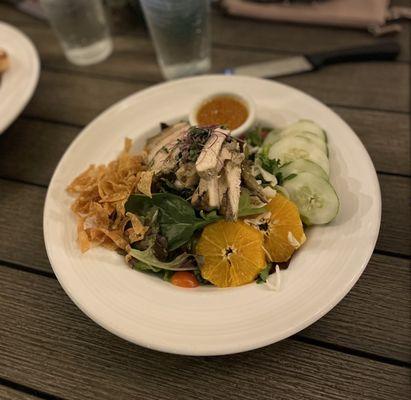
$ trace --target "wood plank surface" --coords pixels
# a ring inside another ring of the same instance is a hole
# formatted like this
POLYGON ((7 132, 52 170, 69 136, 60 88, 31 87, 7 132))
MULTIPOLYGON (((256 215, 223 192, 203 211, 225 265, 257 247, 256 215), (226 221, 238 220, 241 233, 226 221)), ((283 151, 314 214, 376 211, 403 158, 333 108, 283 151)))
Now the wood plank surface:
POLYGON ((0 179, 0 244, 0 260, 11 262, 27 266, 32 266, 37 269, 47 271, 51 271, 44 245, 43 234, 43 209, 46 192, 44 188, 34 186, 0 179))
POLYGON ((382 110, 409 112, 409 101, 410 69, 408 64, 381 62, 372 64, 362 63, 354 63, 339 65, 333 65, 316 72, 281 78, 278 80, 306 92, 317 98, 326 104, 382 110))
POLYGON ((0 1, 0 19, 10 24, 13 24, 21 26, 23 24, 39 24, 40 22, 39 20, 27 14, 21 12, 11 5, 4 1, 0 1))
POLYGON ((47 71, 43 71, 40 77, 39 84, 36 93, 23 113, 30 116, 49 119, 55 121, 71 124, 84 125, 91 121, 96 116, 114 103, 133 93, 147 86, 146 84, 94 78, 79 75, 47 71))
MULTIPOLYGON (((121 53, 115 53, 111 58, 98 65, 73 76, 72 68, 57 68, 61 73, 47 69, 43 71, 36 94, 27 111, 30 115, 71 123, 87 123, 82 117, 87 110, 95 110, 93 116, 102 110, 100 102, 104 100, 107 107, 125 96, 151 83, 160 81, 157 64, 154 57, 141 59, 127 55, 123 58, 121 53), (77 116, 70 113, 72 106, 86 109, 77 116), (57 114, 56 109, 60 109, 63 95, 65 98, 64 108, 57 114), (84 86, 84 92, 78 89, 84 86), (98 102, 96 96, 102 97, 98 102), (124 82, 125 77, 130 81, 124 82), (122 64, 123 68, 116 68, 122 64), (102 75, 108 79, 101 79, 102 75)), ((328 67, 316 72, 280 78, 278 80, 311 94, 327 104, 389 111, 408 112, 409 108, 408 90, 409 84, 409 65, 402 63, 379 62, 379 63, 354 63, 328 67), (337 72, 339 79, 334 79, 337 72)), ((249 52, 231 49, 230 50, 214 49, 214 71, 220 71, 227 67, 266 60, 274 57, 265 53, 249 52)))
POLYGON ((379 238, 376 245, 376 249, 409 256, 411 255, 411 226, 410 222, 411 218, 410 212, 411 184, 410 178, 398 177, 394 176, 380 175, 379 179, 382 195, 382 219, 379 238))
MULTIPOLYGON (((355 287, 352 292, 353 300, 343 312, 335 311, 331 313, 324 319, 326 326, 334 325, 334 332, 327 328, 321 329, 317 339, 340 345, 350 345, 359 350, 370 352, 375 352, 379 355, 386 356, 392 355, 401 360, 409 360, 407 349, 409 345, 407 325, 407 318, 400 318, 395 322, 398 316, 405 317, 409 311, 409 296, 404 294, 407 288, 407 262, 394 258, 379 256, 374 256, 367 270, 359 285, 364 285, 363 289, 355 287), (386 305, 376 308, 382 298, 390 295, 388 290, 392 288, 400 297, 393 295, 386 301, 386 305), (383 340, 390 336, 392 344, 388 345, 383 340), (390 307, 396 307, 397 313, 390 312, 390 307), (357 335, 358 331, 362 331, 361 336, 357 335), (390 282, 387 287, 387 278, 390 282), (391 332, 393 325, 395 330, 391 332), (357 314, 358 319, 354 318, 357 314)), ((0 216, 0 242, 4 244, 0 249, 0 259, 6 261, 37 269, 41 271, 51 272, 44 246, 42 230, 42 210, 45 193, 43 188, 0 180, 3 194, 0 198, 0 208, 3 212, 0 216), (26 207, 15 207, 21 199, 30 199, 26 207)), ((316 337, 314 327, 314 334, 309 333, 308 337, 316 337)), ((319 320, 318 324, 323 324, 323 320, 319 320)))
POLYGON ((301 336, 336 344, 350 348, 411 363, 411 322, 409 317, 411 309, 411 265, 409 260, 374 254, 363 275, 349 294, 328 314, 312 326, 301 332, 301 336))
POLYGON ((51 34, 49 27, 45 24, 37 24, 35 25, 23 26, 22 29, 34 42, 41 57, 44 68, 51 68, 55 70, 70 71, 80 74, 97 75, 140 81, 153 82, 157 82, 163 80, 156 58, 152 43, 147 33, 141 29, 137 29, 127 34, 116 35, 113 39, 114 49, 112 54, 107 60, 97 64, 89 66, 76 66, 67 61, 55 36, 51 34))
POLYGON ((19 180, 34 184, 47 186, 56 167, 60 159, 69 145, 82 128, 36 120, 19 118, 4 134, 0 135, 0 176, 6 178, 19 180))
MULTIPOLYGON (((88 74, 142 81, 155 82, 161 81, 162 77, 156 59, 153 46, 148 35, 144 30, 138 29, 132 32, 114 37, 114 51, 108 60, 96 65, 79 67, 68 62, 65 58, 55 36, 50 34, 50 30, 46 24, 38 24, 33 26, 22 27, 23 31, 33 40, 40 54, 44 67, 66 71, 71 71, 81 74, 88 74)), ((229 67, 274 59, 284 58, 284 53, 273 50, 247 50, 236 48, 223 48, 214 44, 212 56, 213 71, 217 72, 229 67)), ((382 63, 391 85, 393 80, 389 79, 392 74, 398 72, 395 68, 403 70, 404 66, 391 67, 396 63, 382 63)), ((378 63, 362 63, 361 68, 372 75, 373 70, 378 63)), ((349 81, 351 89, 355 91, 359 81, 349 81)), ((364 73, 356 72, 359 76, 360 83, 364 84, 364 73)), ((297 80, 296 85, 299 86, 301 80, 297 80)), ((338 82, 334 82, 339 90, 338 82)), ((375 74, 381 73, 376 69, 375 74)), ((317 72, 311 75, 318 76, 317 72)), ((357 64, 352 64, 355 68, 357 64)), ((380 81, 378 86, 382 86, 380 81)))
MULTIPOLYGON (((293 54, 304 54, 334 49, 375 43, 384 39, 382 38, 375 38, 365 30, 353 29, 343 29, 335 27, 305 25, 257 20, 245 18, 227 17, 216 12, 213 15, 213 40, 215 44, 256 49, 263 49, 293 54)), ((410 24, 402 22, 402 33, 393 37, 400 42, 401 52, 400 60, 410 61, 410 55, 409 40, 410 24)))
MULTIPOLYGON (((88 67, 77 67, 66 61, 57 40, 47 24, 17 11, 9 5, 0 1, 0 19, 15 24, 31 37, 41 56, 42 72, 37 91, 23 114, 0 138, 0 400, 65 399, 69 400, 98 399, 239 399, 336 399, 406 399, 410 392, 411 332, 410 203, 411 186, 409 97, 410 77, 410 40, 411 24, 402 22, 403 32, 395 37, 403 48, 398 61, 335 65, 314 73, 285 77, 278 80, 309 93, 333 108, 356 132, 368 150, 379 173, 383 201, 382 224, 376 250, 361 278, 344 300, 318 322, 289 339, 256 351, 224 357, 184 357, 155 352, 123 341, 99 327, 78 310, 65 294, 53 274, 44 248, 42 218, 46 189, 54 169, 65 150, 82 128, 106 108, 126 96, 162 80, 152 44, 146 29, 141 23, 114 38, 115 51, 107 61, 88 67)), ((218 72, 227 67, 286 57, 290 55, 379 42, 365 31, 259 21, 224 16, 215 9, 212 13, 213 35, 213 71, 218 72)), ((408 0, 394 0, 392 4, 409 5, 408 0)))
POLYGON ((36 396, 22 392, 12 388, 6 386, 0 385, 0 399, 3 400, 37 400, 40 399, 36 396))
MULTIPOLYGON (((215 46, 243 47, 245 49, 265 50, 271 52, 281 52, 288 54, 309 53, 351 46, 361 46, 365 44, 377 43, 385 38, 375 38, 365 30, 353 29, 343 29, 332 27, 327 27, 255 20, 244 18, 228 17, 216 10, 212 14, 212 39, 215 46), (242 37, 239 43, 238 37, 242 37)), ((0 17, 12 23, 18 24, 21 29, 44 26, 46 23, 19 12, 10 6, 0 3, 0 17)), ((399 60, 410 61, 409 35, 411 26, 405 22, 401 22, 402 32, 394 37, 400 42, 401 50, 399 60)), ((146 37, 147 33, 141 23, 136 28, 136 36, 146 37)))
MULTIPOLYGON (((35 117, 44 118, 65 123, 83 125, 87 123, 108 107, 116 102, 148 85, 143 83, 129 82, 78 75, 64 72, 43 71, 36 93, 23 114, 35 117)), ((398 78, 392 85, 378 86, 378 80, 383 78, 387 73, 383 63, 379 64, 373 64, 376 68, 376 73, 371 80, 365 69, 357 68, 352 69, 352 65, 346 65, 340 69, 341 75, 344 67, 346 71, 346 79, 355 79, 358 86, 347 87, 342 76, 340 87, 334 87, 335 77, 330 72, 333 68, 304 76, 303 75, 284 78, 282 80, 317 97, 321 100, 334 105, 338 105, 379 108, 396 111, 408 111, 408 103, 407 85, 408 66, 400 64, 393 64, 390 74, 396 74, 398 78), (361 79, 365 80, 361 84, 361 79)))
MULTIPOLYGON (((329 104, 405 112, 409 110, 408 94, 409 80, 409 68, 407 64, 401 63, 379 62, 381 63, 364 63, 330 66, 321 71, 288 77, 280 78, 280 81, 305 91, 329 104), (339 79, 334 79, 337 70, 339 79)), ((152 45, 146 34, 139 32, 121 36, 115 38, 115 51, 109 59, 97 65, 86 67, 76 67, 65 60, 56 39, 44 23, 23 28, 37 45, 44 67, 56 70, 74 72, 80 75, 97 76, 111 78, 127 79, 133 82, 146 83, 158 82, 162 80, 152 45)), ((284 57, 276 52, 251 51, 231 48, 225 49, 215 47, 213 51, 213 71, 220 71, 228 67, 284 57)), ((57 104, 45 113, 44 117, 49 117, 61 100, 61 94, 65 94, 73 78, 69 73, 55 77, 51 71, 52 76, 42 76, 37 95, 40 99, 34 99, 35 104, 47 102, 57 104), (50 90, 50 85, 54 84, 57 79, 59 83, 50 90)), ((81 105, 87 108, 91 107, 89 95, 93 96, 94 92, 86 91, 93 83, 92 81, 74 79, 73 90, 68 98, 77 105, 81 105), (85 89, 84 98, 76 91, 77 85, 84 85, 85 89)), ((106 104, 110 104, 120 99, 116 94, 127 95, 133 90, 124 88, 125 83, 118 82, 118 89, 111 81, 105 84, 98 93, 107 98, 106 104)), ((41 116, 41 110, 35 108, 34 115, 41 116)), ((101 86, 101 82, 93 82, 96 89, 101 86)), ((63 114, 64 122, 69 122, 63 114)), ((72 123, 79 123, 76 118, 72 123)), ((96 109, 101 110, 96 104, 96 109)))
POLYGON ((369 110, 356 110, 340 107, 333 108, 352 128, 362 141, 373 161, 375 167, 377 171, 395 174, 411 175, 411 159, 410 154, 411 150, 410 135, 411 128, 409 115, 405 114, 398 114, 369 110))
POLYGON ((175 398, 182 400, 196 398, 221 399, 243 399, 256 398, 260 400, 276 398, 297 400, 316 399, 394 399, 404 399, 410 388, 408 369, 337 352, 290 340, 251 352, 223 357, 186 357, 159 353, 133 345, 110 334, 90 321, 68 300, 55 280, 20 271, 0 269, 0 327, 2 339, 0 346, 2 361, 0 365, 0 377, 17 382, 23 382, 38 390, 69 399, 119 399, 140 398, 157 400, 175 398))

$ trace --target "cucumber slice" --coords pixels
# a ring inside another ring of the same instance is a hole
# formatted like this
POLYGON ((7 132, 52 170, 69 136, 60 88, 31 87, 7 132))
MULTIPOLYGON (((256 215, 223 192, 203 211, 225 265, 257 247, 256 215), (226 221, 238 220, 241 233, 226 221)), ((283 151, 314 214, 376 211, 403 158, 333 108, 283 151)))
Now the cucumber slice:
POLYGON ((328 177, 324 170, 318 165, 311 161, 303 159, 298 159, 289 163, 288 163, 281 167, 279 171, 282 173, 282 177, 285 178, 292 174, 299 174, 303 172, 308 172, 321 178, 328 180, 328 177))
POLYGON ((285 135, 281 130, 276 132, 272 132, 269 140, 269 144, 273 144, 285 137, 303 137, 309 140, 328 156, 328 147, 325 141, 315 134, 305 131, 290 131, 285 135))
POLYGON ((311 141, 305 137, 287 136, 274 143, 269 150, 269 159, 278 159, 283 164, 300 159, 305 159, 313 162, 319 165, 325 172, 329 176, 329 162, 327 156, 311 141))
POLYGON ((290 125, 283 130, 282 131, 283 134, 286 135, 290 132, 296 131, 299 132, 304 132, 302 131, 313 133, 326 142, 327 142, 327 137, 325 131, 318 125, 314 122, 310 120, 308 120, 302 119, 290 125))
MULTIPOLYGON (((325 153, 328 158, 329 153, 328 150, 327 142, 326 142, 318 136, 310 132, 304 131, 300 133, 295 136, 301 136, 306 138, 310 140, 317 145, 318 148, 325 153)), ((289 136, 294 134, 291 133, 289 136)))
POLYGON ((298 207, 302 220, 306 225, 325 224, 334 219, 338 212, 339 208, 339 200, 335 191, 331 184, 326 180, 308 172, 302 172, 292 179, 285 181, 283 185, 289 194, 291 199, 298 207))

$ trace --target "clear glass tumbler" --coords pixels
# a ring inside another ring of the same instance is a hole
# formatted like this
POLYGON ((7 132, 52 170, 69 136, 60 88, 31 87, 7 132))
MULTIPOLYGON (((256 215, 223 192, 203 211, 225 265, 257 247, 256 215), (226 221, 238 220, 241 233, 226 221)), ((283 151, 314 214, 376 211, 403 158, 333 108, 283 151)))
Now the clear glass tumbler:
POLYGON ((60 41, 66 56, 68 60, 77 65, 90 65, 102 61, 110 55, 113 47, 108 25, 105 14, 103 5, 101 0, 41 0, 42 6, 52 26, 60 41))
POLYGON ((153 40, 161 70, 166 79, 172 79, 184 76, 205 73, 210 69, 210 26, 209 22, 210 0, 140 0, 145 17, 153 40))

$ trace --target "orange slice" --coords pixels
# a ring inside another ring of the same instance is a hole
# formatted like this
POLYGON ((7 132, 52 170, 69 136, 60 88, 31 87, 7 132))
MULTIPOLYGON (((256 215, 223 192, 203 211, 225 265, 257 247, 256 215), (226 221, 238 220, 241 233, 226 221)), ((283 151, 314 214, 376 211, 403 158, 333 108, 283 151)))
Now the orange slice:
POLYGON ((270 261, 277 262, 284 262, 290 259, 295 250, 297 249, 305 242, 306 238, 298 209, 296 205, 281 194, 278 193, 266 206, 268 210, 271 214, 266 233, 266 237, 264 243, 265 248, 268 254, 270 261))
POLYGON ((232 222, 224 221, 221 221, 208 225, 203 231, 196 248, 196 253, 204 257, 204 263, 201 268, 201 275, 210 282, 219 287, 226 287, 239 286, 253 281, 266 265, 265 252, 263 247, 264 237, 261 232, 241 221, 232 222))

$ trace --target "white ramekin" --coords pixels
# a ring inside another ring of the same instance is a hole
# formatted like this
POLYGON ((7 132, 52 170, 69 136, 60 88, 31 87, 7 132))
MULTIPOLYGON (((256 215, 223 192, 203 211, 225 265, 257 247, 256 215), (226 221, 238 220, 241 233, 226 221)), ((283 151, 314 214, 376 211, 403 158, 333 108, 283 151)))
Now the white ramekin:
POLYGON ((203 104, 211 100, 216 97, 223 96, 229 96, 235 98, 245 105, 248 111, 248 116, 246 120, 237 128, 231 131, 231 136, 238 136, 249 130, 255 121, 256 115, 256 110, 255 105, 251 98, 243 93, 233 92, 215 92, 200 99, 194 106, 191 111, 189 115, 189 121, 191 125, 198 125, 198 122, 196 118, 198 111, 203 104))

